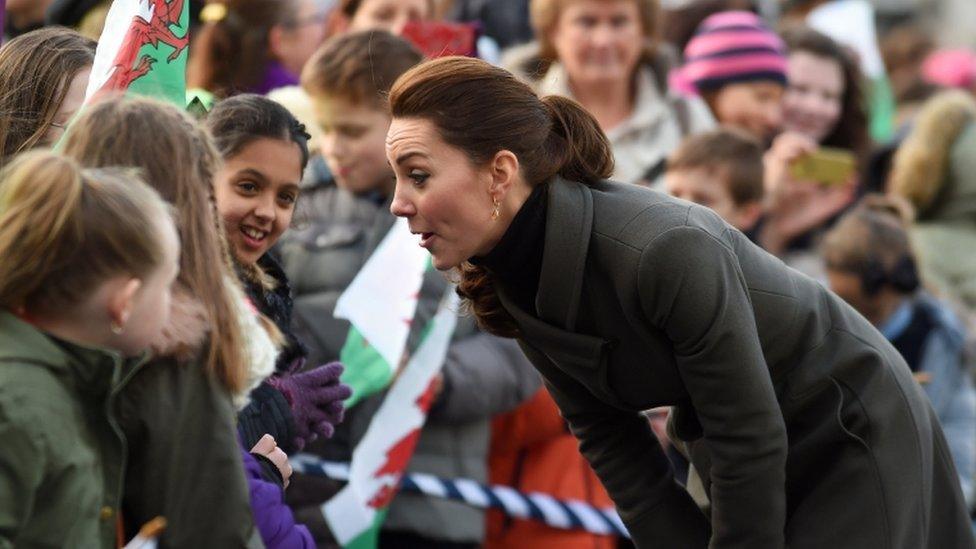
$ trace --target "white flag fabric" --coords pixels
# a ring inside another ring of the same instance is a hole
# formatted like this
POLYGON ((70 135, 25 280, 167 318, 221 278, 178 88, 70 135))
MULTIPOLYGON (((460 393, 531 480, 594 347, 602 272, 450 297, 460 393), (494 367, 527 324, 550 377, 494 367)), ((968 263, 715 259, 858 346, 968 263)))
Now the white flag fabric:
POLYGON ((452 286, 433 320, 430 330, 389 391, 383 403, 373 418, 365 435, 354 451, 350 468, 350 478, 347 486, 321 508, 337 541, 344 546, 367 531, 378 526, 377 514, 387 506, 395 494, 404 470, 412 454, 433 398, 434 379, 442 368, 456 324, 459 300, 452 286))
POLYGON ((428 252, 419 245, 420 237, 410 233, 406 219, 399 218, 337 302, 334 312, 334 317, 347 319, 382 357, 393 370, 397 367, 404 350, 416 309, 421 285, 429 256, 428 252))

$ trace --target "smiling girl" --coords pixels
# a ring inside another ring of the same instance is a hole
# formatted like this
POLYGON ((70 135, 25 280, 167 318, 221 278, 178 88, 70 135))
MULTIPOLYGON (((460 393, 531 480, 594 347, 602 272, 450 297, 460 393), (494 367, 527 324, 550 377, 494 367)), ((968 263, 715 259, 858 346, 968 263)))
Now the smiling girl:
POLYGON ((247 94, 220 101, 206 121, 225 163, 215 177, 214 192, 216 203, 239 275, 254 306, 274 322, 287 341, 276 362, 276 374, 252 393, 252 403, 241 413, 240 422, 245 445, 249 448, 268 432, 287 453, 300 449, 318 437, 330 438, 343 415, 342 401, 351 395, 350 389, 338 381, 343 369, 339 363, 331 363, 303 372, 307 350, 291 330, 292 302, 291 289, 283 270, 269 251, 291 224, 299 194, 299 183, 308 160, 307 135, 303 126, 282 106, 262 96, 247 94))

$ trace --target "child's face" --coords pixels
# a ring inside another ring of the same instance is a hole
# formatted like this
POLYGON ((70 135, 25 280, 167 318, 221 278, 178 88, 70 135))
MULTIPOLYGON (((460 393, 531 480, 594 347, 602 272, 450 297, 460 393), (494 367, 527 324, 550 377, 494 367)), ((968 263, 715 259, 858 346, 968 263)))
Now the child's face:
POLYGON ((431 4, 430 0, 363 0, 360 6, 350 21, 349 30, 353 32, 367 30, 384 30, 396 35, 400 35, 407 22, 427 20, 431 15, 430 10, 431 4))
POLYGON ((394 186, 393 175, 385 154, 385 138, 390 125, 390 118, 386 112, 371 106, 356 104, 344 99, 326 97, 315 102, 315 111, 322 133, 320 150, 339 187, 356 194, 376 192, 389 196, 394 186))
POLYGON ((80 70, 71 80, 67 82, 68 88, 61 105, 55 115, 50 126, 41 141, 42 146, 53 146, 63 135, 68 124, 80 108, 84 101, 87 88, 91 73, 91 66, 80 70))
POLYGON ((779 130, 782 123, 782 99, 784 88, 778 83, 770 81, 752 82, 729 84, 717 91, 712 102, 713 113, 721 125, 741 129, 751 134, 762 142, 768 142, 779 130))
POLYGON ((728 223, 741 231, 746 231, 752 228, 758 219, 760 207, 758 203, 740 206, 735 203, 728 188, 728 184, 720 171, 702 168, 686 170, 669 170, 665 177, 665 185, 668 193, 675 197, 695 203, 710 208, 728 223))
POLYGON ((112 316, 123 318, 123 329, 121 334, 113 334, 108 346, 118 350, 127 356, 134 356, 146 349, 157 337, 168 321, 170 312, 171 288, 179 272, 180 252, 179 238, 171 220, 166 217, 157 229, 161 239, 163 255, 163 261, 153 272, 135 286, 131 284, 134 280, 125 281, 116 285, 116 294, 110 298, 111 305, 119 309, 112 316))
POLYGON ((295 142, 278 139, 260 138, 246 145, 236 155, 224 159, 224 165, 215 180, 215 195, 218 211, 223 221, 229 244, 238 261, 247 264, 253 264, 273 246, 290 224, 299 192, 299 185, 302 175, 300 148, 295 142))

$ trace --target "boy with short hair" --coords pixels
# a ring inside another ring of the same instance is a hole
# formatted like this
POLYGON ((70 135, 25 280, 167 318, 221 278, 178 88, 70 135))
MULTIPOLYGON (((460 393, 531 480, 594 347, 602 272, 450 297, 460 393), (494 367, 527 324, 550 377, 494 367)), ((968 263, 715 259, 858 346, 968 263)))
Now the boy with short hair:
POLYGON ((328 41, 310 60, 302 73, 301 84, 312 100, 317 123, 322 131, 320 151, 337 186, 357 195, 391 196, 393 188, 393 174, 385 155, 385 139, 391 118, 388 112, 386 96, 395 79, 422 60, 421 54, 406 41, 383 31, 368 31, 341 36, 328 41))
POLYGON ((667 191, 674 196, 711 208, 728 223, 746 234, 755 227, 762 213, 763 188, 763 149, 759 142, 741 131, 724 128, 694 135, 686 139, 668 160, 665 184, 667 191))

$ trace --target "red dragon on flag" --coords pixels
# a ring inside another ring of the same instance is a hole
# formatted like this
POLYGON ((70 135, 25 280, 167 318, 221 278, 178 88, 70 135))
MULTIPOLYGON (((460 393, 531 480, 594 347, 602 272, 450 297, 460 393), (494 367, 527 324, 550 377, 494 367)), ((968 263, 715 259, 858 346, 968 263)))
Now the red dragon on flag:
POLYGON ((124 39, 114 58, 111 75, 100 90, 126 90, 132 82, 148 73, 156 59, 149 55, 144 55, 136 61, 142 47, 147 44, 157 47, 162 43, 170 46, 175 50, 167 57, 167 63, 176 60, 188 44, 189 36, 178 37, 170 27, 179 26, 185 0, 143 0, 148 4, 150 15, 148 20, 141 15, 135 15, 124 39))
POLYGON ((188 47, 189 0, 112 0, 98 44, 85 99, 86 104, 107 92, 121 92, 149 96, 168 101, 182 108, 186 106, 186 63, 188 47))

